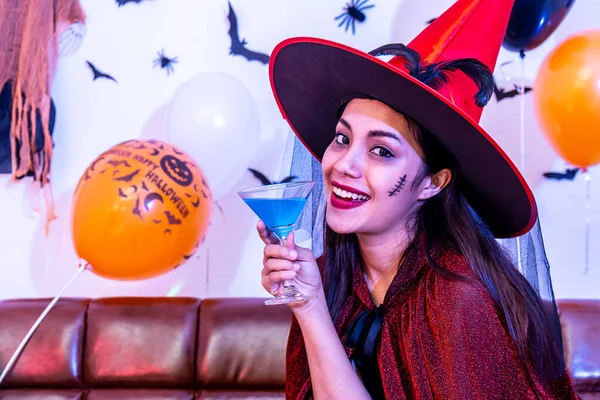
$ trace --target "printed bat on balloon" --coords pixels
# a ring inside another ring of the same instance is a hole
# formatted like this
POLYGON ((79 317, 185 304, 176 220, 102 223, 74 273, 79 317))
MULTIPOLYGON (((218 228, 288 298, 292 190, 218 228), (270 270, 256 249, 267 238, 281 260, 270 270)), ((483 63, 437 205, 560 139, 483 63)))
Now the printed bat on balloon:
POLYGON ((230 23, 230 28, 228 33, 231 40, 230 55, 240 55, 244 57, 249 61, 257 60, 264 64, 268 64, 269 60, 269 55, 253 51, 246 48, 247 41, 244 39, 240 40, 238 31, 237 18, 235 13, 230 3, 228 1, 229 9, 228 19, 230 23))
POLYGON ((116 181, 131 182, 131 181, 140 171, 140 169, 137 169, 131 173, 124 176, 118 177, 113 179, 116 181))
POLYGON ((106 163, 113 166, 113 167, 117 167, 121 165, 125 165, 124 166, 129 168, 131 167, 126 160, 108 160, 106 163))

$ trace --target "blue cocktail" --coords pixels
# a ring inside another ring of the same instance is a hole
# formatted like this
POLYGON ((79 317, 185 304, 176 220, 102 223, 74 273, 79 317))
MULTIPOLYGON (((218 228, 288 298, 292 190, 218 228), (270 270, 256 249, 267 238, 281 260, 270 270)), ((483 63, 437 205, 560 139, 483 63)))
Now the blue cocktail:
POLYGON ((248 198, 243 200, 251 208, 270 230, 274 232, 279 238, 285 238, 292 230, 307 200, 303 198, 278 199, 260 198, 248 198))
MULTIPOLYGON (((241 197, 254 212, 277 237, 281 244, 285 246, 287 236, 292 230, 302 210, 315 183, 312 181, 292 182, 280 184, 266 185, 237 192, 241 197)), ((282 304, 309 300, 315 297, 301 294, 292 282, 288 281, 283 282, 284 289, 281 295, 265 302, 267 305, 282 304)))

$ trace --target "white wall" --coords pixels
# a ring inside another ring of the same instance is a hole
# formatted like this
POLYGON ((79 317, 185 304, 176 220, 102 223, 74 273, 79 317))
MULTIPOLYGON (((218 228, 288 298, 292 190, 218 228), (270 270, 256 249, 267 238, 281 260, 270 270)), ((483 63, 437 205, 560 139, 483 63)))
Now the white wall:
MULTIPOLYGON (((270 91, 267 66, 229 55, 227 4, 226 0, 156 0, 117 7, 114 1, 81 0, 88 17, 86 37, 75 55, 61 58, 53 86, 53 97, 57 107, 57 121, 54 133, 56 143, 52 177, 58 219, 52 223, 48 237, 44 233, 44 219, 31 210, 24 183, 11 184, 8 175, 0 175, 0 298, 53 297, 76 270, 77 262, 70 239, 69 212, 71 197, 77 181, 88 164, 101 152, 120 141, 137 137, 166 139, 166 113, 173 95, 185 81, 198 74, 211 71, 226 72, 242 81, 255 98, 260 114, 260 149, 253 154, 251 164, 238 166, 241 172, 247 167, 256 168, 274 179, 288 175, 286 168, 289 130, 279 114, 270 91), (167 55, 179 57, 173 75, 151 66, 157 52, 164 48, 167 55), (107 80, 92 81, 85 59, 118 79, 118 84, 107 80)), ((103 279, 86 272, 65 292, 66 296, 265 296, 260 284, 262 245, 254 233, 256 218, 235 194, 237 190, 259 184, 249 173, 241 173, 232 188, 218 200, 207 242, 185 265, 165 275, 146 281, 125 283, 103 279)), ((531 96, 526 96, 526 176, 536 193, 557 297, 600 297, 600 278, 599 221, 600 177, 598 168, 591 169, 592 180, 591 247, 589 272, 584 275, 585 184, 580 175, 572 183, 540 180, 540 173, 566 167, 545 142, 532 113, 531 96)), ((338 27, 333 18, 342 12, 345 1, 233 0, 241 36, 247 38, 251 49, 269 53, 278 42, 290 36, 316 36, 339 41, 366 51, 393 41, 407 42, 425 26, 425 21, 438 15, 453 1, 438 0, 433 4, 413 0, 395 1, 370 1, 377 6, 367 11, 367 22, 358 25, 355 37, 338 27)), ((524 78, 530 85, 545 54, 569 34, 590 27, 600 27, 600 4, 595 0, 577 0, 566 20, 545 44, 528 54, 524 78)), ((482 124, 518 163, 519 157, 519 99, 497 102, 493 98, 483 115, 482 124)), ((516 61, 503 70, 508 76, 519 80, 520 64, 516 61)), ((499 63, 515 58, 516 54, 502 50, 499 63)), ((218 167, 198 161, 205 170, 218 167)), ((232 162, 223 151, 223 162, 232 162)))

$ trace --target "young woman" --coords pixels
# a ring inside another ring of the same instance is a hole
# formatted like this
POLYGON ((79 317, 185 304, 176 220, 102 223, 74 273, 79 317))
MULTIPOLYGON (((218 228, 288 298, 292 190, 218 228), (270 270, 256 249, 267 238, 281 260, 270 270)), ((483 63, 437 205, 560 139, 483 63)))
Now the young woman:
POLYGON ((460 0, 408 45, 386 45, 369 54, 324 40, 302 38, 287 40, 276 48, 271 59, 271 77, 275 96, 282 112, 302 142, 321 163, 326 194, 325 252, 317 262, 310 250, 295 246, 292 233, 286 246, 280 246, 261 221, 256 227, 265 244, 262 284, 269 293, 279 295, 283 280, 293 280, 300 291, 317 299, 290 305, 294 314, 287 350, 286 394, 289 399, 553 399, 576 399, 564 366, 554 304, 549 309, 515 267, 494 238, 518 236, 530 230, 538 218, 532 194, 516 167, 476 123, 493 90, 492 70, 512 7, 512 0, 460 0), (388 63, 376 57, 380 55, 395 55, 388 63), (475 47, 473 35, 487 39, 475 47))

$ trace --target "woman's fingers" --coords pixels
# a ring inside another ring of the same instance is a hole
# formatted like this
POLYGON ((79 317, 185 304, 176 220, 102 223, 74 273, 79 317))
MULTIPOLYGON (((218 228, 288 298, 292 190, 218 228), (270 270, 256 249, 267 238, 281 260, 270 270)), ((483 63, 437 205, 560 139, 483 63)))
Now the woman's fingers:
POLYGON ((296 260, 298 256, 298 251, 294 249, 275 244, 270 244, 264 247, 264 262, 270 258, 279 258, 286 259, 292 261, 296 260))
POLYGON ((259 234, 259 236, 264 243, 268 245, 271 244, 275 244, 279 243, 279 240, 274 233, 269 230, 266 226, 262 220, 259 220, 256 227, 259 234))
POLYGON ((298 261, 310 261, 314 259, 314 256, 311 250, 302 247, 296 246, 295 241, 295 235, 293 231, 291 231, 286 239, 286 247, 297 252, 292 254, 294 254, 294 259, 298 261))
POLYGON ((291 280, 295 278, 296 276, 296 271, 291 270, 293 271, 279 271, 270 273, 268 277, 272 284, 280 283, 281 282, 285 280, 291 280))
POLYGON ((292 261, 281 259, 274 258, 270 258, 264 263, 264 267, 262 273, 265 276, 271 274, 272 272, 283 271, 287 270, 290 271, 298 271, 300 267, 299 264, 295 263, 292 261))

